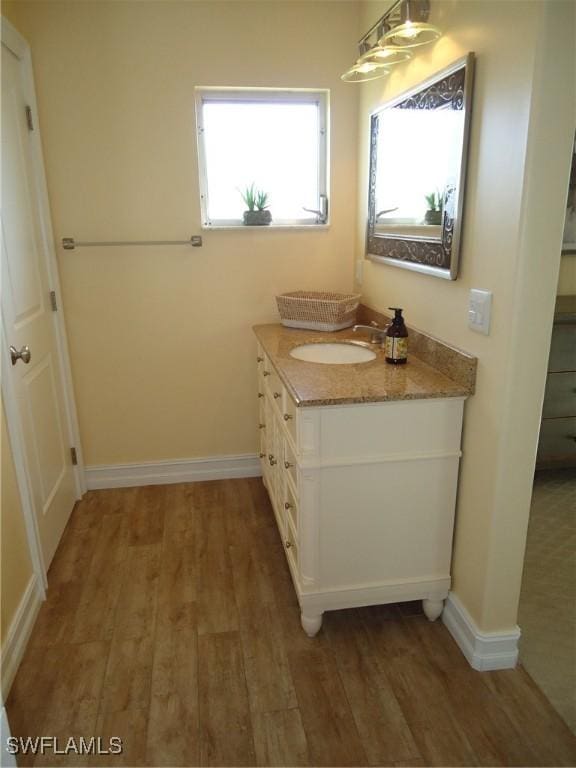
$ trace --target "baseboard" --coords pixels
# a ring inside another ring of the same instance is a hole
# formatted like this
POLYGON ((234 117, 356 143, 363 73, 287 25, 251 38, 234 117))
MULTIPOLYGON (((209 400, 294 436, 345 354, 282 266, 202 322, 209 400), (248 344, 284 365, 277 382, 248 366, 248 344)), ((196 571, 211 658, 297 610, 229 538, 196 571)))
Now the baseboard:
POLYGON ((151 485, 261 476, 260 462, 255 453, 238 455, 193 459, 186 459, 130 464, 86 466, 86 482, 88 490, 151 485))
POLYGON ((1 652, 1 675, 2 697, 5 702, 25 650, 28 640, 42 602, 42 595, 38 585, 37 575, 32 575, 8 630, 1 652))
POLYGON ((515 668, 518 658, 518 644, 521 632, 519 626, 511 632, 493 633, 482 633, 455 594, 450 593, 446 601, 442 617, 444 623, 466 658, 473 668, 480 671, 485 671, 515 668))

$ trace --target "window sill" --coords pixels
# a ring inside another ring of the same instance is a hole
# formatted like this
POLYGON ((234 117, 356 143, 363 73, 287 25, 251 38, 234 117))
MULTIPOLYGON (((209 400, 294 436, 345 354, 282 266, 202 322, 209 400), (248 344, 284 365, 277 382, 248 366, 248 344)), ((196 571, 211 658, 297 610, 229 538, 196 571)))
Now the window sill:
POLYGON ((326 224, 272 224, 266 225, 245 225, 241 224, 237 225, 210 225, 202 224, 201 229, 205 231, 269 231, 287 230, 294 231, 309 231, 326 230, 330 229, 330 223, 326 224))

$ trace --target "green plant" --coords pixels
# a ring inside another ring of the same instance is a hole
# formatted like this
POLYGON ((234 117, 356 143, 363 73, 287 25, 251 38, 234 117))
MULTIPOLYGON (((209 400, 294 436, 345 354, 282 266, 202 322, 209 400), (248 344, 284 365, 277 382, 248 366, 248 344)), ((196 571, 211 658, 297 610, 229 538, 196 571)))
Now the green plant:
POLYGON ((256 208, 261 211, 269 207, 268 201, 268 194, 263 191, 257 191, 256 200, 256 208))
POLYGON ((442 196, 439 190, 436 191, 424 196, 428 205, 428 209, 432 211, 440 211, 442 207, 442 196))
POLYGON ((249 211, 253 211, 256 206, 256 200, 258 193, 253 182, 251 185, 246 187, 244 191, 240 190, 239 191, 249 211))
POLYGON ((269 207, 268 198, 268 194, 265 192, 256 188, 254 182, 253 182, 243 190, 239 190, 240 193, 249 211, 253 211, 256 209, 260 211, 264 210, 269 207))

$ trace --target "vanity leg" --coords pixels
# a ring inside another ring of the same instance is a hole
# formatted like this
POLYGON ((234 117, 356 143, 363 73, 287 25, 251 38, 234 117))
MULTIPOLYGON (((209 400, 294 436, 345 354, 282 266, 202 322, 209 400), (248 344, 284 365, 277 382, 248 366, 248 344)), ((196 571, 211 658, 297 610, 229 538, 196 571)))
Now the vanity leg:
POLYGON ((440 600, 424 599, 422 602, 423 610, 425 614, 429 621, 433 621, 437 619, 441 614, 443 610, 444 605, 444 601, 440 600))
POLYGON ((321 613, 306 613, 302 610, 301 615, 301 624, 308 637, 313 637, 317 634, 321 627, 323 614, 321 613))

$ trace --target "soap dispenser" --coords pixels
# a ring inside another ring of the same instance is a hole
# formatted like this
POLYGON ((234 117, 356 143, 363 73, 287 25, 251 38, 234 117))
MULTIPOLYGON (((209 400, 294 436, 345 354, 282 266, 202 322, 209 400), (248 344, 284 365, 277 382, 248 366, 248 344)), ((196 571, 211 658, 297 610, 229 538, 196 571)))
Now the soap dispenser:
POLYGON ((388 328, 386 333, 385 346, 385 356, 386 362, 394 365, 407 363, 408 337, 408 333, 402 315, 402 309, 398 308, 388 307, 395 312, 394 318, 388 328))

